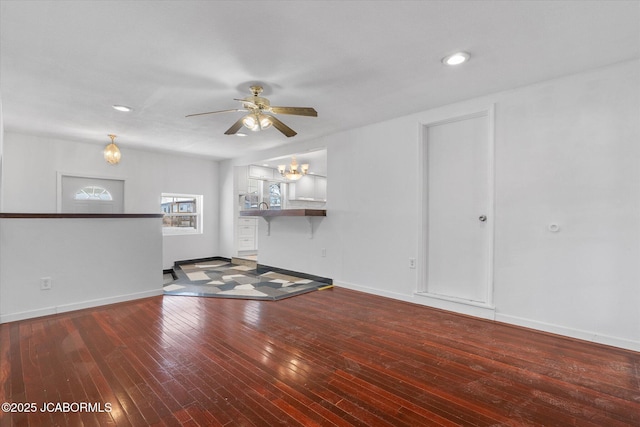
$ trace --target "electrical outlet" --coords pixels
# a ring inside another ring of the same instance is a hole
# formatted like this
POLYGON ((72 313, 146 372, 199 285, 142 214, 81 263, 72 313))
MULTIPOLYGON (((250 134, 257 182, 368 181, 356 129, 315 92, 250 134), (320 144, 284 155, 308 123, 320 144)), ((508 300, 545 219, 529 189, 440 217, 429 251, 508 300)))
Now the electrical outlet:
POLYGON ((321 257, 326 257, 326 248, 322 248, 321 251, 321 257))
POLYGON ((45 277, 40 279, 41 290, 50 290, 52 287, 52 281, 51 277, 45 277))
POLYGON ((409 258, 409 268, 414 269, 416 268, 416 259, 414 258, 409 258))

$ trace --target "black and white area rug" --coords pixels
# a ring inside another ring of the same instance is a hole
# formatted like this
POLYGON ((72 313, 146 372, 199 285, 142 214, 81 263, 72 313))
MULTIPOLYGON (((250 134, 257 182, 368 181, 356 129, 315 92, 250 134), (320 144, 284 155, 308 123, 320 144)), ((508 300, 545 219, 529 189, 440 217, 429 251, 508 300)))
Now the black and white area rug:
POLYGON ((269 271, 258 274, 255 267, 243 265, 235 265, 227 261, 215 260, 177 266, 174 270, 177 279, 164 284, 164 295, 191 296, 269 300, 277 300, 298 295, 327 287, 327 283, 280 273, 273 271, 269 271))

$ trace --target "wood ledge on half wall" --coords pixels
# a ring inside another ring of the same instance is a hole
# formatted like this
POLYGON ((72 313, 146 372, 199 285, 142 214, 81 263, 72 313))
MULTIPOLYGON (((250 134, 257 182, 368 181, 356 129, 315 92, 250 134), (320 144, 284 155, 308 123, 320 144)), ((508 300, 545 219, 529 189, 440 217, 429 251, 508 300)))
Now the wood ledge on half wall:
POLYGON ((0 213, 0 219, 6 218, 19 219, 62 219, 66 218, 70 219, 85 218, 101 219, 112 218, 162 218, 165 214, 141 214, 123 214, 125 213, 112 214, 83 213, 0 213))
POLYGON ((240 211, 240 216, 268 217, 284 216, 307 217, 322 217, 326 216, 326 210, 322 209, 273 209, 259 210, 255 209, 253 210, 244 210, 240 211))

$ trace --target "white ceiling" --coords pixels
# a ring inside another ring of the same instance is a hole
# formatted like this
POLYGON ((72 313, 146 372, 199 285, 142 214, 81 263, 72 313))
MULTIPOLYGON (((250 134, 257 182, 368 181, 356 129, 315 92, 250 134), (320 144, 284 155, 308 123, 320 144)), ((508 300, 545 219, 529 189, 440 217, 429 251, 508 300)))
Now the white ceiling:
POLYGON ((5 130, 101 144, 109 143, 107 134, 114 133, 123 152, 129 147, 181 152, 220 159, 242 156, 250 152, 312 138, 470 98, 613 63, 640 57, 640 3, 636 1, 155 1, 0 1, 0 92, 5 130), (289 139, 273 129, 240 138, 223 134, 242 112, 185 118, 187 114, 239 107, 234 98, 249 96, 248 85, 260 81, 272 105, 315 107, 319 117, 278 116, 299 134, 289 139), (471 62, 457 68, 446 68, 439 59, 456 50, 471 52, 471 62), (132 113, 121 113, 110 108, 114 103, 134 107, 132 113))

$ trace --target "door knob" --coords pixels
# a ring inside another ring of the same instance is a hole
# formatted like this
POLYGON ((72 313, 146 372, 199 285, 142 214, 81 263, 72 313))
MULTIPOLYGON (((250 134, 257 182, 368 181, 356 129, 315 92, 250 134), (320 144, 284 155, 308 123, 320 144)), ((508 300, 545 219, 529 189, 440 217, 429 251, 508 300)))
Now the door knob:
POLYGON ((487 218, 486 215, 481 215, 479 218, 480 221, 482 222, 486 222, 487 218))

